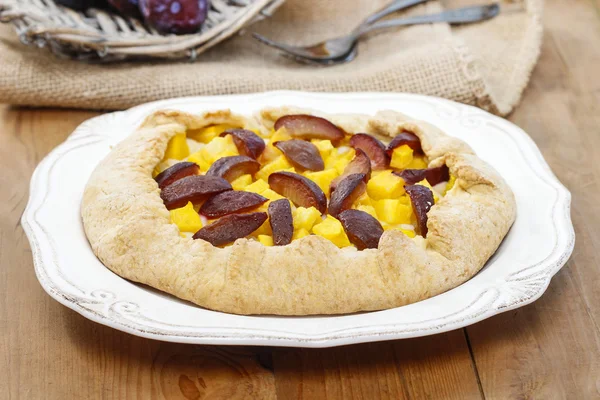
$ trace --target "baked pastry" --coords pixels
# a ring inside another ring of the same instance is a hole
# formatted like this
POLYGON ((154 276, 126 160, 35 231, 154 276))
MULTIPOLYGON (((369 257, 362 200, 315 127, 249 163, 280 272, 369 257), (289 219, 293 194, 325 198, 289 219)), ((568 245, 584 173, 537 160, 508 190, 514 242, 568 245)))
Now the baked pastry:
POLYGON ((86 187, 81 210, 85 231, 94 253, 110 269, 124 278, 151 286, 207 308, 230 313, 291 315, 336 314, 393 308, 426 299, 458 286, 479 271, 503 240, 515 218, 516 208, 512 190, 493 168, 477 157, 468 145, 429 124, 389 110, 372 115, 326 115, 308 110, 285 107, 265 109, 253 116, 240 116, 225 110, 193 115, 175 111, 159 111, 148 117, 137 131, 119 143, 94 171, 86 187))

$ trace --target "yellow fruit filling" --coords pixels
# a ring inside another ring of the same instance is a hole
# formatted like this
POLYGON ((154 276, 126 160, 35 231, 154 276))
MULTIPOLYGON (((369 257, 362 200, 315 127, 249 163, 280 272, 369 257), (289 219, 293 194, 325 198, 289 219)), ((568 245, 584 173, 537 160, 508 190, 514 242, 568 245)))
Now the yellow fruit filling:
POLYGON ((289 162, 285 156, 281 155, 265 165, 256 173, 256 177, 263 180, 267 181, 269 176, 273 173, 285 170, 293 172, 293 166, 289 162))
POLYGON ((390 167, 397 169, 406 169, 410 165, 413 160, 413 149, 407 145, 403 145, 393 150, 393 151, 390 163, 390 167))
POLYGON ((207 144, 226 130, 239 128, 241 127, 233 125, 227 124, 218 124, 196 130, 187 130, 187 137, 196 141, 207 144))
POLYGON ((165 154, 164 158, 167 159, 183 160, 185 158, 189 155, 189 148, 186 139, 186 133, 185 132, 181 133, 177 133, 169 142, 165 154))
POLYGON ((316 235, 320 236, 329 240, 337 246, 341 248, 346 247, 351 245, 342 225, 339 220, 335 218, 330 215, 327 215, 326 219, 317 224, 312 228, 312 232, 316 235))
POLYGON ((231 184, 234 190, 243 191, 245 191, 247 187, 251 185, 253 181, 252 175, 248 174, 244 174, 232 181, 231 184))
POLYGON ((186 206, 172 210, 171 209, 170 214, 171 222, 178 226, 180 231, 185 232, 195 232, 199 230, 203 226, 201 220, 200 215, 196 212, 192 203, 188 202, 186 206))
POLYGON ((249 192, 260 194, 270 188, 268 184, 265 180, 258 178, 257 180, 246 186, 243 190, 249 192))
MULTIPOLYGON (((241 215, 260 214, 269 214, 271 204, 281 206, 277 201, 286 198, 272 175, 280 177, 282 172, 292 175, 299 185, 304 178, 315 184, 324 195, 327 202, 337 201, 338 192, 332 192, 332 185, 337 185, 350 174, 365 171, 365 165, 356 165, 360 157, 380 150, 367 147, 358 152, 354 147, 352 136, 347 134, 340 140, 319 139, 311 138, 303 140, 310 144, 308 153, 320 163, 320 169, 307 169, 298 156, 304 148, 292 153, 280 146, 276 147, 272 143, 299 139, 285 128, 261 132, 255 131, 256 137, 250 145, 262 147, 254 156, 255 169, 231 175, 230 190, 253 193, 255 205, 237 213, 241 215)), ((363 183, 354 185, 360 190, 349 204, 344 203, 344 209, 354 209, 356 213, 378 221, 382 231, 396 230, 413 239, 419 231, 418 222, 405 179, 412 179, 402 174, 404 170, 427 170, 429 161, 421 151, 406 144, 388 150, 382 159, 387 159, 385 169, 378 166, 369 166, 363 183)), ((164 171, 175 167, 178 162, 186 161, 197 165, 197 174, 205 175, 216 161, 225 157, 248 156, 248 148, 240 148, 231 131, 220 137, 224 131, 245 128, 228 124, 217 124, 175 134, 169 142, 165 151, 164 158, 155 168, 152 175, 158 181, 164 171)), ((353 242, 358 235, 348 235, 346 222, 337 214, 322 213, 316 206, 304 204, 293 196, 289 196, 290 208, 286 213, 291 213, 291 229, 287 233, 288 240, 296 240, 312 235, 323 237, 340 248, 359 245, 353 242)), ((205 204, 188 201, 184 206, 170 209, 170 219, 186 237, 202 230, 205 225, 219 224, 226 214, 209 218, 201 217, 205 204)), ((274 221, 267 219, 256 222, 251 234, 244 236, 253 239, 265 246, 277 246, 281 229, 270 224, 274 221)), ((447 175, 447 181, 435 182, 435 189, 426 178, 416 182, 408 180, 413 184, 425 187, 432 193, 434 205, 456 185, 456 176, 447 175)), ((214 209, 227 208, 227 204, 210 204, 214 209)), ((302 195, 309 189, 304 188, 298 192, 302 195)))
POLYGON ((371 178, 367 184, 367 193, 370 198, 374 200, 391 199, 397 198, 401 196, 405 193, 403 179, 393 174, 391 169, 376 174, 376 175, 371 178))
POLYGON ((317 147, 317 148, 323 160, 325 160, 329 157, 331 153, 335 148, 330 140, 324 140, 314 139, 310 141, 317 147))
POLYGON ((305 176, 317 184, 325 194, 328 198, 330 195, 330 187, 331 183, 335 178, 339 176, 339 174, 337 170, 333 168, 327 169, 322 171, 312 172, 305 172, 304 175, 305 176))
POLYGON ((272 246, 274 245, 272 236, 268 235, 258 235, 257 238, 260 243, 266 246, 272 246))
POLYGON ((316 223, 321 222, 321 213, 314 207, 307 208, 303 207, 297 207, 292 213, 293 218, 293 222, 294 232, 303 231, 310 231, 316 223))

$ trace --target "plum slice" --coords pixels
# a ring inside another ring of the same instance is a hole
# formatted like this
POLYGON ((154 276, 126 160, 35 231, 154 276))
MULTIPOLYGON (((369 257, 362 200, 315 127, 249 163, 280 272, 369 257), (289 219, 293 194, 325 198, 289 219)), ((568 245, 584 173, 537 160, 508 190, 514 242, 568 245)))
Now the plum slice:
POLYGON ((282 171, 273 173, 269 176, 268 181, 270 187, 276 192, 292 201, 297 206, 309 208, 313 206, 323 214, 326 212, 327 204, 327 200, 325 194, 317 184, 304 176, 290 172, 282 171))
POLYGON ((331 195, 329 206, 329 214, 334 217, 337 218, 340 213, 345 210, 351 208, 353 203, 366 191, 366 185, 364 181, 365 174, 351 174, 340 181, 335 190, 331 195))
POLYGON ((251 158, 256 159, 260 156, 265 149, 265 141, 256 134, 250 130, 240 129, 230 129, 221 133, 220 136, 223 137, 229 134, 232 135, 234 143, 240 154, 251 158))
POLYGON ((433 186, 441 182, 447 181, 450 179, 449 170, 445 164, 439 167, 423 169, 406 169, 402 171, 398 172, 394 172, 395 175, 399 176, 404 180, 406 184, 412 185, 425 179, 433 186))
POLYGON ((330 192, 333 192, 336 188, 340 181, 349 175, 357 173, 361 173, 365 175, 364 179, 365 183, 370 179, 371 175, 371 163, 369 158, 364 151, 360 149, 356 149, 355 155, 351 162, 344 168, 343 174, 337 177, 331 182, 330 187, 330 192))
POLYGON ((388 167, 390 160, 386 153, 384 144, 376 138, 368 134, 362 133, 352 135, 349 145, 355 149, 359 149, 364 151, 371 161, 372 170, 382 170, 388 167))
POLYGON ((273 235, 273 243, 277 246, 286 245, 291 243, 294 230, 292 212, 289 200, 285 199, 278 199, 270 203, 268 207, 268 212, 269 220, 273 235))
POLYGON ((223 157, 217 160, 211 165, 206 174, 208 176, 215 176, 220 177, 230 182, 245 174, 255 174, 260 168, 260 164, 255 160, 247 156, 226 156, 228 157, 223 157))
POLYGON ((428 231, 427 224, 427 213, 434 204, 434 199, 433 192, 428 187, 420 185, 410 185, 405 187, 405 189, 410 198, 414 213, 415 213, 417 221, 417 233, 424 237, 426 237, 428 231))
POLYGON ((219 193, 232 190, 230 183, 220 177, 201 175, 195 175, 193 176, 188 176, 178 180, 161 190, 160 195, 167 209, 173 209, 183 207, 189 202, 196 204, 202 203, 210 197, 219 193))
POLYGON ((209 218, 218 218, 230 214, 248 211, 253 209, 265 203, 268 199, 256 193, 240 191, 226 191, 218 194, 210 198, 204 203, 200 209, 200 214, 201 214, 209 218))
POLYGON ((324 170, 324 162, 317 147, 313 143, 297 139, 292 139, 290 140, 274 142, 273 145, 282 152, 294 167, 312 171, 320 171, 324 170))
POLYGON ((199 173, 199 166, 192 162, 179 162, 166 169, 160 173, 154 178, 160 188, 162 189, 167 186, 174 182, 187 176, 196 175, 199 173))
POLYGON ((355 245, 359 251, 360 250, 378 247, 379 241, 384 232, 384 230, 380 222, 372 216, 364 211, 353 209, 349 209, 340 213, 338 217, 351 243, 355 245))
POLYGON ((407 145, 412 148, 414 152, 422 154, 423 153, 420 140, 416 135, 412 133, 407 131, 403 131, 403 132, 394 137, 392 141, 388 145, 386 150, 387 156, 391 157, 394 149, 403 145, 407 145))
POLYGON ((256 212, 245 214, 233 214, 222 217, 217 221, 202 228, 193 235, 193 239, 201 239, 206 241, 215 246, 219 246, 233 242, 238 239, 246 237, 259 228, 267 219, 267 213, 263 212, 256 212))
POLYGON ((304 114, 296 114, 294 115, 287 115, 279 118, 274 125, 274 129, 277 130, 283 127, 293 137, 301 139, 316 139, 331 140, 333 143, 341 140, 345 137, 345 132, 329 121, 323 118, 304 114))

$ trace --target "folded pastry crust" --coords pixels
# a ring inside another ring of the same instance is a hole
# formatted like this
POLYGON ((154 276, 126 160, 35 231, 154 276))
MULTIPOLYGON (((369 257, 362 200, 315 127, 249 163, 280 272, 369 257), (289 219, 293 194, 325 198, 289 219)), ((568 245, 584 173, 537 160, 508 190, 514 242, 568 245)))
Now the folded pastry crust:
POLYGON ((426 299, 456 287, 477 273, 498 247, 515 219, 516 207, 513 194, 506 183, 492 167, 477 157, 466 143, 445 134, 434 126, 389 110, 374 115, 329 115, 286 107, 266 109, 251 117, 236 115, 226 110, 193 115, 175 111, 162 111, 149 116, 139 129, 116 146, 94 171, 85 189, 81 210, 85 231, 95 254, 110 269, 124 278, 146 284, 209 309, 238 314, 266 314, 289 315, 334 314, 393 308, 426 299), (340 249, 326 239, 312 234, 285 246, 267 247, 254 240, 239 239, 231 246, 219 249, 204 241, 181 237, 159 195, 160 191, 151 173, 161 160, 170 139, 177 133, 219 123, 239 124, 249 129, 270 130, 278 116, 306 113, 325 117, 348 132, 367 132, 387 140, 406 129, 418 136, 432 168, 446 163, 456 182, 452 189, 428 211, 428 232, 426 240, 419 236, 413 239, 396 230, 385 231, 378 248, 359 251, 352 247, 340 249))

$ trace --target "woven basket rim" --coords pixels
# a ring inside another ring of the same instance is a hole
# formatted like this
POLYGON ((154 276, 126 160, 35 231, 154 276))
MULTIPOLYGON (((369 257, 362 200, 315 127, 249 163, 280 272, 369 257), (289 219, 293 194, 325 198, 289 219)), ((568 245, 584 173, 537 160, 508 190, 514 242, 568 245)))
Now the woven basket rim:
POLYGON ((104 61, 118 61, 139 58, 154 58, 173 59, 184 58, 195 59, 197 55, 226 39, 250 24, 269 16, 286 0, 212 0, 206 23, 200 32, 183 35, 161 34, 151 27, 134 18, 122 16, 107 10, 89 9, 84 12, 78 12, 66 7, 55 4, 53 0, 0 0, 0 22, 12 23, 22 42, 48 48, 57 55, 76 59, 96 59, 104 61))

